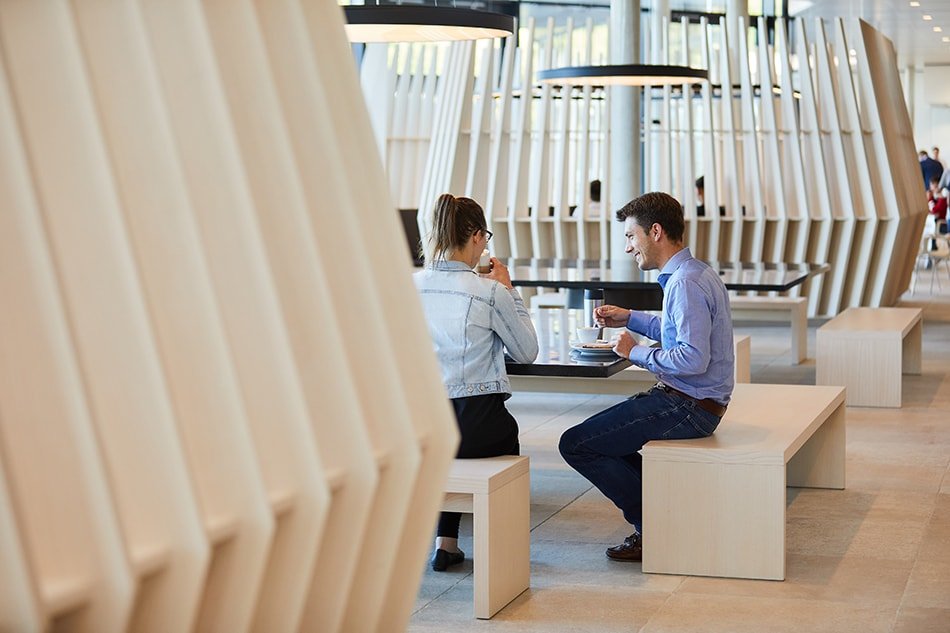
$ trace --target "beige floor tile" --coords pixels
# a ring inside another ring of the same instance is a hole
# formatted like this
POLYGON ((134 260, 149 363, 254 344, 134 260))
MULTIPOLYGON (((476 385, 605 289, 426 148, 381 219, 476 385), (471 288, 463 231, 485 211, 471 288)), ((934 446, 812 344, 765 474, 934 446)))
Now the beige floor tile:
POLYGON ((878 605, 809 600, 774 599, 726 596, 711 596, 677 593, 650 620, 640 633, 659 633, 692 631, 707 633, 889 633, 895 617, 893 609, 878 605))
POLYGON ((937 495, 937 501, 933 514, 924 530, 918 553, 918 559, 925 561, 939 561, 950 565, 950 495, 937 495))
POLYGON ((899 612, 893 633, 950 633, 950 608, 936 609, 908 608, 899 612))
POLYGON ((883 559, 848 557, 828 557, 793 554, 786 555, 786 581, 764 581, 695 577, 686 578, 677 590, 678 593, 692 593, 778 599, 816 600, 887 605, 896 610, 901 601, 902 594, 913 566, 912 561, 898 561, 883 559))
POLYGON ((829 516, 824 518, 816 517, 789 518, 786 525, 786 551, 806 555, 839 557, 848 556, 877 559, 912 561, 916 559, 917 551, 922 539, 925 526, 918 521, 908 520, 900 521, 863 518, 841 518, 829 516))
POLYGON ((638 631, 667 599, 669 594, 665 592, 632 592, 622 587, 596 587, 566 584, 545 588, 533 588, 521 595, 496 615, 490 622, 474 621, 466 615, 466 591, 471 591, 471 587, 459 584, 442 598, 458 608, 449 613, 425 609, 414 615, 409 631, 472 631, 477 630, 533 632, 626 633, 638 631))
POLYGON ((899 521, 910 520, 926 522, 934 511, 937 495, 930 492, 919 492, 890 490, 864 491, 849 488, 844 490, 831 490, 796 488, 789 488, 788 495, 787 518, 822 517, 855 518, 868 518, 899 521))
POLYGON ((846 487, 850 490, 875 491, 884 490, 894 490, 937 493, 947 469, 934 465, 896 464, 852 459, 846 461, 846 487))
MULTIPOLYGON (((950 609, 950 560, 931 560, 920 558, 912 570, 904 595, 903 607, 932 608, 950 609)), ((948 621, 948 629, 950 629, 950 621, 948 621)))

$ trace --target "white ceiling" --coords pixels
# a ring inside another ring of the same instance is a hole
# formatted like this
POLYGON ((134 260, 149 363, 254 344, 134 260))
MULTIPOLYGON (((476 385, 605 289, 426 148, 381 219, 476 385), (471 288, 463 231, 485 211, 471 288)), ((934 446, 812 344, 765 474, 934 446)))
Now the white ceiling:
MULTIPOLYGON (((898 53, 898 65, 950 65, 950 42, 942 42, 943 37, 950 37, 950 0, 919 0, 919 7, 912 7, 909 0, 789 0, 789 12, 792 16, 810 18, 861 17, 892 40, 898 53), (933 20, 923 21, 923 15, 931 15, 933 20), (936 26, 942 27, 942 32, 938 33, 932 30, 936 26)), ((671 9, 721 13, 725 12, 728 0, 665 0, 671 9)), ((610 0, 573 0, 591 5, 609 7, 610 0)), ((762 4, 768 9, 782 0, 762 0, 762 4)), ((641 0, 641 5, 645 10, 653 6, 653 0, 641 0)), ((570 3, 572 0, 538 0, 544 3, 570 3)))
MULTIPOLYGON (((919 7, 912 7, 909 0, 789 0, 789 14, 796 17, 831 19, 837 17, 861 17, 892 40, 897 51, 900 65, 915 65, 950 64, 950 42, 942 42, 943 37, 950 39, 950 0, 918 0, 919 7), (931 15, 932 21, 923 20, 923 15, 931 15), (942 27, 942 32, 933 32, 935 26, 942 27)), ((725 12, 726 0, 668 0, 670 7, 679 9, 714 12, 725 12)), ((641 6, 648 7, 652 5, 652 0, 642 0, 641 6)), ((772 6, 772 0, 763 0, 765 7, 772 6)))
POLYGON ((909 0, 815 0, 808 2, 791 0, 789 10, 791 14, 806 17, 821 17, 826 19, 840 16, 847 17, 861 17, 892 40, 898 53, 898 65, 930 65, 941 64, 950 65, 950 42, 942 42, 943 37, 950 39, 950 0, 919 0, 920 7, 911 7, 909 0), (934 18, 928 22, 923 19, 924 14, 934 18), (942 27, 942 32, 933 32, 934 27, 942 27))

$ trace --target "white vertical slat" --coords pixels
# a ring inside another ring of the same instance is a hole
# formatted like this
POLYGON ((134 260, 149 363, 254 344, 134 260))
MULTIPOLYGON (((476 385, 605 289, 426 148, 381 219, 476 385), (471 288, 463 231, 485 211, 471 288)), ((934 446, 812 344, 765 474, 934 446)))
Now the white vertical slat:
POLYGON ((796 105, 786 32, 787 24, 784 19, 776 19, 775 27, 774 58, 777 64, 776 70, 780 92, 779 101, 781 114, 777 130, 782 158, 781 167, 786 203, 786 215, 789 226, 782 261, 800 262, 805 260, 809 227, 807 186, 805 181, 799 120, 799 109, 796 105))
POLYGON ((710 26, 706 18, 701 18, 700 29, 702 36, 700 44, 701 58, 701 65, 710 72, 710 80, 701 84, 701 105, 700 110, 703 157, 704 196, 705 218, 707 233, 704 242, 704 252, 706 259, 715 260, 720 259, 720 239, 722 223, 719 211, 720 197, 717 161, 718 147, 713 106, 712 67, 712 57, 710 47, 710 26))
POLYGON ((783 164, 779 137, 780 131, 775 107, 776 97, 772 89, 776 84, 773 68, 773 58, 768 41, 765 19, 760 17, 758 21, 758 71, 760 88, 758 129, 761 146, 761 157, 762 191, 765 210, 765 242, 763 246, 762 261, 771 262, 784 262, 785 240, 789 220, 787 206, 789 199, 783 177, 783 169, 789 166, 783 164))
POLYGON ((600 130, 598 150, 600 166, 600 173, 603 174, 602 180, 600 209, 596 220, 598 229, 598 240, 595 246, 588 255, 588 259, 607 259, 611 258, 610 243, 610 222, 613 218, 613 210, 608 206, 611 199, 610 189, 612 185, 606 175, 610 173, 611 166, 610 151, 610 137, 612 132, 610 125, 610 90, 605 90, 599 117, 600 130))
POLYGON ((754 109, 754 98, 748 47, 748 33, 744 17, 737 17, 738 43, 737 41, 740 88, 740 127, 742 188, 745 207, 745 215, 743 219, 742 243, 740 257, 744 261, 762 262, 766 219, 762 195, 762 174, 756 120, 754 109))
MULTIPOLYGON (((340 631, 348 597, 356 576, 380 473, 373 457, 380 440, 369 438, 369 410, 357 387, 363 373, 344 343, 352 334, 351 320, 338 315, 339 298, 335 286, 349 281, 332 272, 339 261, 316 236, 355 243, 343 227, 321 223, 322 217, 312 211, 315 193, 322 197, 315 203, 332 217, 348 215, 351 206, 344 182, 335 178, 330 138, 325 126, 334 125, 326 106, 319 98, 304 15, 296 1, 268 1, 255 3, 269 68, 258 72, 271 75, 273 96, 258 115, 258 105, 230 90, 233 110, 249 173, 258 171, 252 182, 257 217, 293 351, 295 364, 310 413, 318 447, 333 491, 331 507, 310 580, 305 582, 306 599, 299 630, 340 631), (318 174, 333 186, 314 192, 311 174, 318 174), (260 143, 260 151, 249 151, 260 143)), ((389 215, 378 209, 374 217, 383 224, 389 215)), ((330 55, 317 58, 332 66, 336 62, 330 55)), ((268 630, 260 616, 257 629, 268 630)))
MULTIPOLYGON (((461 43, 457 45, 464 50, 459 56, 455 74, 465 80, 455 82, 452 100, 462 107, 457 113, 457 120, 453 120, 456 132, 455 138, 447 137, 446 149, 448 184, 447 191, 464 191, 467 163, 471 155, 471 145, 473 141, 471 134, 474 86, 475 50, 475 41, 461 43)), ((436 127, 437 132, 444 131, 436 127)))
MULTIPOLYGON (((591 158, 594 150, 591 124, 593 103, 591 86, 585 85, 582 90, 582 95, 578 104, 577 119, 579 121, 578 134, 575 191, 575 199, 579 202, 573 216, 577 224, 576 231, 577 241, 575 253, 579 259, 589 259, 591 250, 589 246, 590 236, 597 236, 588 220, 592 214, 590 187, 591 175, 591 158)), ((589 17, 585 24, 585 45, 579 65, 590 65, 593 37, 593 21, 589 17)), ((602 202, 598 202, 597 213, 602 213, 602 202)))
MULTIPOLYGON (((394 70, 389 67, 389 45, 382 43, 367 43, 361 56, 360 75, 364 98, 373 105, 371 109, 371 122, 378 151, 385 162, 389 160, 389 139, 392 134, 392 115, 394 104, 392 97, 396 81, 394 70)), ((393 184, 399 181, 392 179, 393 184)))
MULTIPOLYGON (((474 43, 470 41, 451 43, 448 58, 438 84, 438 98, 426 165, 423 173, 421 195, 419 202, 420 211, 430 209, 440 194, 448 192, 460 195, 465 187, 464 179, 470 144, 468 134, 463 132, 463 122, 467 129, 471 118, 471 105, 473 78, 473 57, 474 43)), ((428 233, 430 218, 424 216, 423 236, 428 233)))
POLYGON ((49 628, 49 623, 44 623, 33 589, 34 585, 25 558, 25 550, 23 540, 19 534, 3 468, 2 460, 0 460, 0 551, 4 552, 4 565, 0 567, 0 629, 25 633, 38 633, 49 628))
POLYGON ((838 62, 835 68, 839 99, 838 105, 844 143, 845 155, 848 165, 848 176, 855 221, 855 232, 851 250, 845 286, 844 307, 861 306, 867 279, 867 272, 870 265, 878 221, 878 196, 881 191, 879 183, 871 177, 869 160, 853 77, 848 60, 849 46, 845 35, 843 19, 833 20, 834 43, 832 51, 838 62))
MULTIPOLYGON (((798 261, 825 263, 829 261, 832 220, 832 208, 829 186, 829 175, 823 151, 812 66, 810 50, 806 37, 804 20, 799 19, 793 23, 796 33, 796 41, 800 98, 798 102, 800 143, 802 159, 802 179, 805 185, 803 200, 806 214, 803 220, 808 222, 807 242, 804 255, 798 261)), ((826 273, 809 280, 808 299, 809 303, 808 316, 819 316, 821 295, 831 273, 826 273)), ((781 58, 783 69, 790 68, 788 50, 781 58)), ((789 78, 787 84, 792 89, 791 72, 783 70, 783 81, 786 71, 789 78)), ((783 93, 787 89, 783 83, 783 93)))
MULTIPOLYGON (((532 211, 529 219, 531 232, 532 255, 536 257, 552 257, 554 249, 552 223, 553 218, 549 214, 550 201, 551 125, 553 103, 553 86, 549 83, 544 83, 541 87, 540 100, 534 105, 537 109, 537 118, 533 120, 533 126, 528 178, 528 206, 532 211)), ((543 55, 538 69, 548 69, 553 67, 554 33, 555 24, 552 16, 547 22, 547 39, 543 48, 543 55)), ((533 86, 533 76, 529 84, 533 86)))
POLYGON ((409 44, 404 43, 393 47, 397 53, 393 58, 393 64, 387 69, 389 77, 384 80, 382 86, 393 85, 393 92, 380 94, 380 98, 368 103, 368 110, 373 113, 377 101, 384 101, 390 104, 391 117, 384 160, 392 194, 398 208, 405 208, 402 203, 402 191, 410 181, 408 168, 412 163, 405 158, 413 141, 408 131, 411 103, 411 87, 414 78, 410 58, 412 50, 409 44), (403 69, 400 74, 399 67, 403 69))
POLYGON ((852 42, 856 51, 857 67, 853 70, 857 76, 865 142, 874 179, 881 189, 877 207, 879 224, 862 305, 872 306, 893 305, 908 287, 911 269, 916 259, 918 238, 921 233, 926 203, 917 166, 912 158, 916 155, 913 131, 901 90, 895 52, 891 43, 863 21, 856 20, 851 24, 855 33, 852 42))
MULTIPOLYGON (((678 173, 681 177, 679 192, 680 201, 684 206, 684 213, 686 220, 687 242, 696 257, 705 258, 705 250, 699 242, 700 231, 695 193, 694 150, 694 128, 692 94, 692 84, 685 83, 681 85, 682 94, 680 118, 681 135, 679 144, 681 149, 681 161, 678 173)), ((682 41, 682 65, 690 67, 689 20, 685 15, 680 22, 680 29, 682 41)))
POLYGON ((495 49, 491 40, 479 42, 481 53, 481 65, 477 84, 474 93, 474 102, 472 106, 470 141, 470 153, 467 161, 464 193, 468 196, 482 204, 486 197, 489 166, 490 139, 493 108, 494 68, 495 49))
POLYGON ((842 130, 838 83, 835 76, 834 55, 827 40, 823 21, 817 19, 815 23, 816 46, 815 50, 819 121, 823 151, 829 175, 828 181, 833 216, 829 254, 831 269, 826 275, 819 312, 823 315, 835 315, 844 307, 845 287, 854 236, 855 214, 853 195, 860 201, 862 193, 855 191, 848 177, 849 169, 848 155, 845 149, 845 138, 842 130))
POLYGON ((728 20, 724 18, 720 20, 720 32, 721 42, 719 59, 721 96, 720 103, 720 126, 722 138, 722 171, 723 198, 726 208, 726 218, 731 224, 731 231, 722 231, 719 256, 733 262, 740 260, 744 225, 744 201, 742 175, 740 168, 739 143, 736 126, 736 114, 734 110, 733 77, 730 60, 731 54, 728 20), (723 248, 723 242, 728 237, 727 248, 723 248))
POLYGON ((489 227, 498 234, 490 246, 495 254, 500 257, 509 256, 512 252, 511 242, 513 238, 508 231, 508 214, 512 211, 506 205, 510 184, 509 171, 513 113, 512 100, 514 62, 517 55, 514 35, 504 39, 504 49, 501 62, 501 69, 498 88, 499 96, 493 119, 487 187, 484 208, 489 227))
MULTIPOLYGON (((438 70, 440 65, 444 63, 449 51, 447 46, 440 44, 427 44, 424 60, 426 67, 423 88, 423 101, 419 120, 420 124, 417 137, 417 148, 415 152, 414 187, 411 193, 413 204, 418 206, 422 195, 422 189, 425 185, 426 166, 435 126, 435 116, 439 83, 438 70)), ((427 210, 423 207, 419 207, 420 218, 427 210)), ((424 229, 420 235, 425 234, 424 229)))
MULTIPOLYGON (((556 117, 555 130, 550 142, 555 145, 552 166, 552 201, 554 208, 553 224, 554 234, 554 246, 553 253, 556 258, 574 257, 576 242, 568 245, 568 236, 573 236, 573 232, 569 233, 568 222, 574 228, 575 224, 571 223, 569 193, 571 157, 571 115, 573 104, 573 86, 566 83, 561 87, 560 104, 552 100, 556 117)), ((565 49, 559 52, 564 65, 570 65, 572 57, 572 43, 574 28, 573 18, 568 18, 566 22, 567 43, 565 49)))
POLYGON ((0 296, 4 296, 4 309, 0 311, 0 465, 0 548, 4 559, 0 569, 0 631, 54 630, 60 622, 68 622, 77 631, 116 631, 128 626, 136 583, 122 544, 122 535, 96 437, 42 225, 22 142, 17 130, 5 73, 0 65, 0 217, 0 296))
POLYGON ((517 110, 513 115, 511 157, 508 177, 509 181, 507 201, 510 248, 512 257, 524 257, 533 255, 530 235, 530 231, 524 232, 520 230, 519 223, 525 224, 530 221, 528 214, 528 185, 530 168, 533 90, 534 79, 533 53, 535 34, 535 26, 533 18, 529 18, 526 31, 522 36, 522 42, 518 49, 520 63, 516 63, 518 79, 517 89, 520 93, 517 110))
MULTIPOLYGON (((679 127, 673 115, 672 94, 671 86, 665 84, 662 88, 662 99, 659 110, 659 117, 660 123, 658 132, 659 140, 658 162, 654 184, 657 191, 673 193, 674 183, 673 177, 675 168, 675 131, 679 127)), ((670 28, 668 19, 665 15, 661 21, 661 48, 665 65, 671 63, 669 51, 669 34, 670 28)))
MULTIPOLYGON (((418 202, 419 174, 416 170, 420 145, 427 140, 420 136, 421 116, 423 105, 423 86, 426 78, 424 61, 429 47, 421 44, 412 44, 410 51, 410 57, 407 68, 409 83, 406 92, 406 110, 403 131, 402 151, 396 156, 402 176, 397 189, 393 189, 397 208, 402 209, 412 209, 418 202)), ((387 164, 385 167, 388 175, 395 166, 387 164)), ((368 105, 368 110, 372 111, 372 107, 368 105)))
POLYGON ((167 391, 133 257, 122 226, 106 153, 101 141, 82 65, 82 57, 65 3, 4 3, 0 3, 0 40, 26 152, 74 344, 130 560, 140 579, 136 606, 129 628, 143 632, 192 629, 203 589, 209 552, 167 391))
MULTIPOLYGON (((375 214, 379 207, 390 207, 381 162, 365 158, 372 143, 365 111, 350 104, 359 101, 359 87, 353 74, 339 72, 337 67, 346 64, 350 54, 339 9, 333 4, 301 1, 310 31, 312 56, 316 58, 321 100, 327 117, 313 116, 309 120, 320 125, 331 151, 330 172, 351 196, 342 206, 323 205, 326 186, 319 170, 301 169, 308 174, 314 203, 330 208, 321 209, 321 216, 336 215, 348 223, 348 229, 338 234, 321 230, 321 240, 333 245, 336 261, 352 260, 352 241, 364 244, 366 256, 361 265, 350 261, 347 277, 337 284, 346 287, 348 300, 334 302, 341 317, 352 317, 352 306, 367 305, 370 314, 384 314, 388 317, 377 323, 380 337, 365 337, 365 325, 350 318, 354 326, 363 328, 363 342, 348 348, 353 361, 362 363, 360 375, 366 377, 360 397, 372 403, 375 420, 403 439, 407 434, 402 421, 408 423, 409 446, 402 445, 390 456, 384 476, 393 486, 381 489, 370 524, 379 527, 363 545, 365 554, 349 599, 351 612, 343 624, 346 630, 405 629, 420 581, 423 560, 443 495, 443 485, 458 444, 456 422, 447 401, 438 366, 431 344, 419 299, 410 277, 412 269, 407 257, 402 264, 391 256, 392 236, 401 229, 395 214, 375 214), (351 127, 333 124, 347 119, 355 124, 351 127), (399 473, 403 462, 416 465, 399 473), (364 364, 372 356, 374 369, 364 364), (393 531, 395 540, 382 532, 393 531), (408 504, 403 496, 408 486, 408 504)), ((320 229, 331 224, 324 216, 320 229)))

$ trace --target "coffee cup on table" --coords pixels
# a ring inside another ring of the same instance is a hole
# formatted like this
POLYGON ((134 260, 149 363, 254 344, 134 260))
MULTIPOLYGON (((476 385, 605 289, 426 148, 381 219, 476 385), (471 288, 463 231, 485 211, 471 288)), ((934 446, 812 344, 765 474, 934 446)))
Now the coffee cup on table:
POLYGON ((577 338, 580 343, 593 343, 598 340, 601 328, 596 326, 591 327, 578 327, 576 330, 577 338))

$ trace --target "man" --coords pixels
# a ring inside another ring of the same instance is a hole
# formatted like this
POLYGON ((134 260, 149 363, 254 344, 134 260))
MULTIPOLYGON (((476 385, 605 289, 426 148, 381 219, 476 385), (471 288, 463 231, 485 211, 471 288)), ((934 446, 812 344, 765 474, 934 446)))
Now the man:
POLYGON ((661 348, 639 345, 627 330, 618 339, 613 351, 657 375, 659 382, 654 387, 606 410, 565 431, 558 447, 565 461, 594 484, 619 507, 635 532, 620 545, 606 549, 608 559, 640 562, 642 553, 642 486, 640 450, 646 442, 656 439, 684 439, 708 436, 714 432, 730 400, 734 384, 734 356, 731 314, 727 291, 717 272, 692 256, 683 243, 684 223, 682 208, 678 201, 666 193, 649 193, 633 200, 617 212, 617 220, 625 223, 626 252, 632 254, 642 270, 660 269, 658 280, 664 292, 662 317, 606 304, 593 310, 595 319, 601 326, 624 327, 661 343, 661 348))
POLYGON ((924 150, 920 150, 919 154, 919 158, 923 179, 925 192, 929 189, 929 185, 931 178, 935 177, 939 180, 944 170, 941 164, 937 161, 929 157, 928 153, 924 150))
MULTIPOLYGON (((697 217, 705 217, 704 192, 704 176, 700 176, 695 182, 697 205, 697 217)), ((719 207, 719 214, 721 217, 725 216, 725 207, 721 204, 719 207)))

